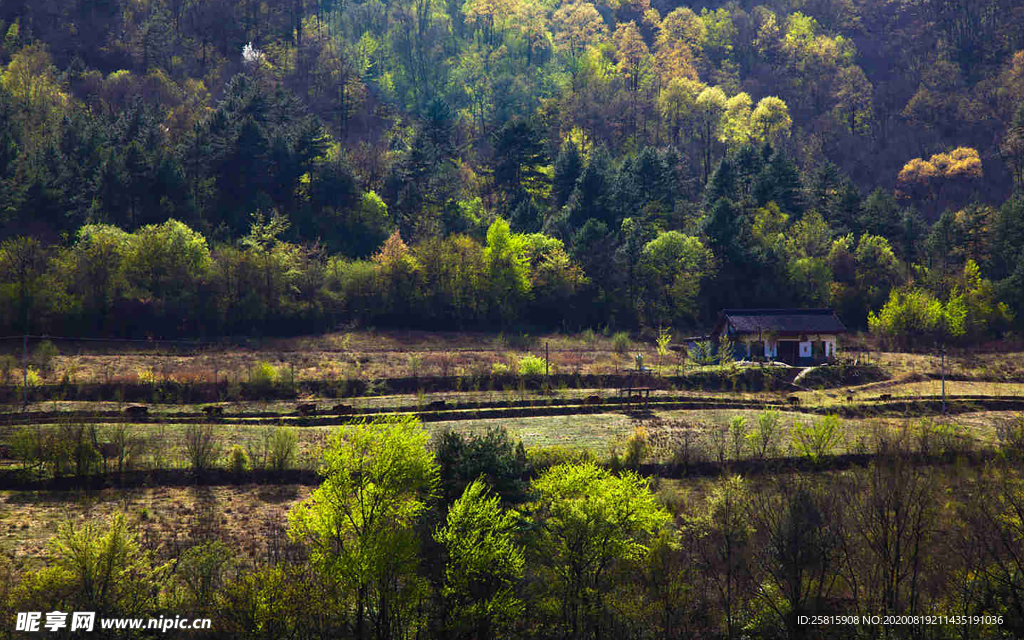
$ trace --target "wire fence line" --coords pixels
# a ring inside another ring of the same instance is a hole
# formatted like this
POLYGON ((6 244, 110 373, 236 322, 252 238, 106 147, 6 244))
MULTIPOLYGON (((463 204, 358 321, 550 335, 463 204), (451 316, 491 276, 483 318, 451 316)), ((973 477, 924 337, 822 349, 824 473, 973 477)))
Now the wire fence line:
MULTIPOLYGON (((18 335, 0 336, 0 343, 21 343, 26 340, 35 343, 44 341, 77 343, 139 345, 158 347, 162 345, 197 348, 239 348, 264 349, 280 352, 303 352, 309 350, 310 345, 285 347, 272 344, 279 341, 326 340, 322 336, 292 337, 224 337, 202 340, 162 339, 142 339, 24 334, 18 335)), ((319 345, 315 348, 321 351, 341 353, 348 352, 371 353, 430 353, 434 354, 455 353, 501 353, 509 351, 528 351, 545 349, 545 340, 539 339, 525 344, 514 342, 510 344, 482 344, 467 346, 452 346, 441 343, 434 346, 388 346, 384 347, 319 345)), ((590 353, 622 351, 611 346, 605 347, 589 344, 571 347, 549 346, 548 351, 552 353, 590 353)), ((634 341, 627 351, 652 351, 656 346, 643 341, 634 341)))

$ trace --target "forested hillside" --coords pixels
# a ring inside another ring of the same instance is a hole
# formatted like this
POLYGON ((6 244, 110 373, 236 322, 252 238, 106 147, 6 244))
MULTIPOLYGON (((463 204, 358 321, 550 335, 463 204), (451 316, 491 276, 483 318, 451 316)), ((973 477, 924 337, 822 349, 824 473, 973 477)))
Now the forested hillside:
POLYGON ((1024 58, 1024 5, 1010 0, 775 0, 696 3, 522 0, 0 0, 0 331, 169 336, 315 331, 346 323, 431 327, 697 327, 726 306, 835 306, 848 326, 871 327, 912 347, 919 337, 977 340, 1021 327, 1024 316, 1024 58))

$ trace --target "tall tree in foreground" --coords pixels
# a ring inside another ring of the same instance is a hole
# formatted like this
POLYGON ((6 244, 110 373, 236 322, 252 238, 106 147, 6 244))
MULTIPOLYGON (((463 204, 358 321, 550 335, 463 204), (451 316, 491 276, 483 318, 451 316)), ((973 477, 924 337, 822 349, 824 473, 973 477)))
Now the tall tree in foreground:
POLYGON ((435 534, 434 539, 446 547, 448 557, 442 594, 446 602, 446 616, 451 629, 470 633, 479 640, 500 637, 524 610, 524 603, 515 594, 515 584, 523 575, 525 560, 523 552, 515 542, 516 514, 502 511, 499 496, 492 496, 483 480, 474 480, 449 509, 446 522, 435 534))
POLYGON ((558 465, 548 470, 532 484, 538 497, 535 507, 539 538, 537 544, 546 565, 552 569, 562 600, 562 622, 566 628, 565 638, 601 637, 610 615, 604 604, 604 596, 610 588, 609 577, 618 562, 637 562, 648 553, 648 543, 671 518, 657 502, 645 479, 631 472, 616 476, 592 463, 558 465))
POLYGON ((353 631, 354 638, 384 640, 404 636, 416 614, 411 609, 412 602, 423 585, 417 574, 418 542, 414 527, 438 488, 438 468, 431 453, 426 448, 428 437, 415 417, 386 417, 338 429, 331 437, 320 472, 325 481, 308 498, 289 512, 289 534, 291 538, 309 544, 311 561, 326 580, 338 582, 345 591, 355 591, 353 631))

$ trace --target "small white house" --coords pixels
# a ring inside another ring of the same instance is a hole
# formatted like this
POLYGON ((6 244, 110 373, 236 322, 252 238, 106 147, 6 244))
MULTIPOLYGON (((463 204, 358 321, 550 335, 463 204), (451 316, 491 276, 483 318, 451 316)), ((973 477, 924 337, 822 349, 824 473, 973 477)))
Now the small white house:
POLYGON ((810 365, 829 361, 836 356, 839 335, 848 331, 831 309, 726 309, 720 312, 719 319, 710 337, 715 345, 723 334, 728 335, 736 345, 736 355, 741 358, 760 360, 775 360, 794 365, 810 365))

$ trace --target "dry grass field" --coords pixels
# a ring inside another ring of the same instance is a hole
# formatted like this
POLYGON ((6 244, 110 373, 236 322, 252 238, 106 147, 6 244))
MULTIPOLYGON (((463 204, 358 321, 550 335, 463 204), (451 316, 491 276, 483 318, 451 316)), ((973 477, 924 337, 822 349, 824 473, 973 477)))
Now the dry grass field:
MULTIPOLYGON (((39 371, 43 382, 58 382, 63 379, 76 382, 131 383, 164 380, 182 382, 244 381, 258 362, 268 362, 298 380, 364 379, 373 380, 402 377, 476 375, 489 374, 495 365, 512 367, 527 354, 543 358, 546 345, 552 373, 614 373, 633 365, 635 354, 642 353, 647 366, 657 366, 658 356, 655 343, 630 340, 617 348, 612 338, 599 334, 523 336, 504 336, 500 334, 359 331, 286 339, 249 340, 230 346, 153 343, 125 345, 87 342, 55 342, 59 354, 53 357, 47 370, 39 371)), ((674 351, 662 358, 661 368, 665 374, 678 370, 683 362, 674 351)), ((11 352, 18 368, 12 375, 20 374, 20 349, 11 352)))
POLYGON ((40 568, 45 562, 47 543, 62 523, 71 522, 77 524, 90 520, 103 524, 114 511, 125 511, 145 545, 161 556, 171 557, 190 540, 217 538, 224 540, 244 557, 265 558, 271 544, 284 544, 285 515, 294 503, 307 497, 310 487, 299 485, 243 485, 214 487, 159 487, 132 489, 109 489, 96 492, 20 491, 0 491, 0 554, 8 555, 17 569, 40 568))

